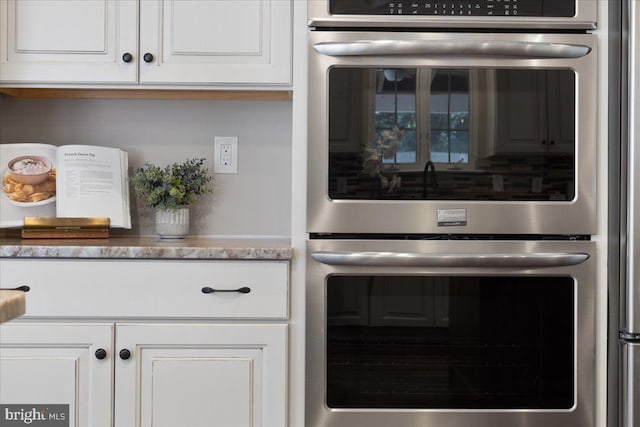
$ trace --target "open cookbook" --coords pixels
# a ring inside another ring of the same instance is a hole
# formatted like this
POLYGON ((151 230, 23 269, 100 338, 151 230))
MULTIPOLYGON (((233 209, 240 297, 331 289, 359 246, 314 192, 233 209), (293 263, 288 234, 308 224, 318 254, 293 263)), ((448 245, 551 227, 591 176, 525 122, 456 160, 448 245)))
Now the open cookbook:
POLYGON ((128 182, 128 157, 126 152, 120 149, 85 145, 69 145, 57 147, 52 145, 36 143, 0 144, 0 170, 2 174, 2 192, 0 196, 0 227, 22 227, 25 217, 88 218, 97 217, 106 217, 110 219, 110 226, 117 228, 131 228, 128 182))

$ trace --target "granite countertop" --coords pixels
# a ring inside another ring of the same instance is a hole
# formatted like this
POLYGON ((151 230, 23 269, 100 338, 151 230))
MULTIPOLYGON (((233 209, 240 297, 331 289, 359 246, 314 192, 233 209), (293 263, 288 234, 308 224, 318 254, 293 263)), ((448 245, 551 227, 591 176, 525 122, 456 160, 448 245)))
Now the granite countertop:
POLYGON ((201 238, 187 238, 180 240, 163 240, 153 237, 113 237, 106 239, 23 239, 18 237, 0 238, 0 258, 115 258, 130 259, 134 258, 149 259, 211 259, 234 260, 290 260, 294 254, 288 239, 201 238))

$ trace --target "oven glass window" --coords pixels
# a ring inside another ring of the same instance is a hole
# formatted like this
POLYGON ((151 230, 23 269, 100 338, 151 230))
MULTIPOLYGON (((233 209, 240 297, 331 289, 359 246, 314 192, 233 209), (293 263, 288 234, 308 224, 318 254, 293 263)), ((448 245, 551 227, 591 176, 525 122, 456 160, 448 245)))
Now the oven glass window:
POLYGON ((560 277, 374 276, 332 276, 327 279, 327 300, 326 401, 329 408, 379 408, 530 409, 570 409, 574 404, 574 317, 574 278, 560 277))
POLYGON ((416 68, 335 68, 329 71, 329 196, 333 199, 396 199, 542 201, 573 201, 575 194, 575 73, 571 70, 416 68))

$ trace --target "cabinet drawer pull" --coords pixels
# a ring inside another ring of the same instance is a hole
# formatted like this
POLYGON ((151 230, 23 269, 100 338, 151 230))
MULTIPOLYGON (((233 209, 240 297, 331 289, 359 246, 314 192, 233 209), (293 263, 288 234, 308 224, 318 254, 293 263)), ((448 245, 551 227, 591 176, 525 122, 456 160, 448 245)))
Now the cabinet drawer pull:
POLYGON ((214 289, 210 287, 203 287, 202 289, 202 293, 209 294, 209 293, 226 292, 234 292, 246 294, 251 292, 251 289, 248 287, 243 287, 236 289, 214 289))
POLYGON ((132 61, 133 59, 133 57, 131 53, 130 53, 127 52, 123 54, 122 59, 125 63, 128 63, 132 61))
POLYGON ((143 57, 143 60, 147 63, 149 63, 153 62, 154 58, 153 54, 149 53, 145 53, 143 57))
POLYGON ((102 348, 100 348, 95 351, 95 355, 97 359, 102 360, 106 358, 107 354, 106 350, 102 348))
POLYGON ((131 354, 129 350, 127 349, 123 349, 119 351, 119 356, 122 360, 126 360, 130 358, 131 354))
POLYGON ((0 288, 0 290, 12 290, 19 291, 28 292, 30 291, 30 287, 25 285, 24 286, 20 286, 13 288, 0 288))

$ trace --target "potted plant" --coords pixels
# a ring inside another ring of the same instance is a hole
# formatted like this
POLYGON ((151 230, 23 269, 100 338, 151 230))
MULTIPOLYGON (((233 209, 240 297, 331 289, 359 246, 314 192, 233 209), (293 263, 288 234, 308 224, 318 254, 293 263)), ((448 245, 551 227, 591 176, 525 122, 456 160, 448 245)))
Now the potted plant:
POLYGON ((174 163, 163 168, 147 162, 141 167, 134 170, 132 181, 134 189, 139 198, 143 200, 147 207, 155 209, 155 231, 162 238, 182 238, 189 233, 189 211, 188 207, 196 202, 199 196, 213 192, 211 185, 213 177, 209 175, 207 168, 203 167, 205 158, 193 158, 181 163, 174 163))

